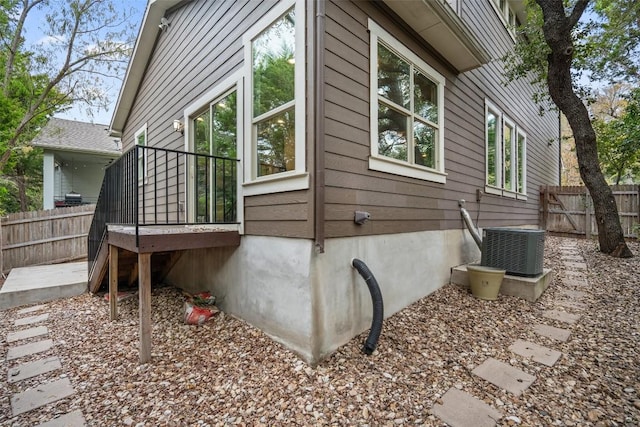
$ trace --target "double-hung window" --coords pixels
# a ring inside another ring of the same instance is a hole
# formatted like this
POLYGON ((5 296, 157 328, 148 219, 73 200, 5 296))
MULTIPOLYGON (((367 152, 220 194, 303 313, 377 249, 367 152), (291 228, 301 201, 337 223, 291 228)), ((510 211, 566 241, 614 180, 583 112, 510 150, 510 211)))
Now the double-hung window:
POLYGON ((248 89, 245 94, 246 118, 248 128, 245 150, 246 157, 244 194, 248 195, 308 188, 309 182, 308 175, 305 171, 305 83, 304 0, 285 0, 278 4, 244 35, 246 76, 248 89))
POLYGON ((370 19, 369 26, 371 37, 371 98, 371 153, 369 164, 371 169, 442 183, 446 181, 444 170, 444 92, 445 78, 370 19))
POLYGON ((485 101, 485 108, 486 167, 486 189, 488 193, 520 198, 526 198, 526 133, 489 101, 485 101))

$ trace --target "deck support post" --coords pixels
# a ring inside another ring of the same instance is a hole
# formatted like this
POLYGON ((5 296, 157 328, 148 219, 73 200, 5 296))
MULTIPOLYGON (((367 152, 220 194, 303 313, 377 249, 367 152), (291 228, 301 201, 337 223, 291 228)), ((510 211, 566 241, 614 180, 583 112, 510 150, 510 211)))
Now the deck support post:
POLYGON ((140 350, 139 359, 141 364, 147 363, 151 358, 152 331, 151 316, 151 253, 138 253, 139 289, 139 328, 140 350))
POLYGON ((118 293, 118 253, 119 251, 117 247, 109 244, 109 298, 110 316, 110 320, 113 321, 118 318, 118 309, 117 305, 118 299, 117 297, 118 293))

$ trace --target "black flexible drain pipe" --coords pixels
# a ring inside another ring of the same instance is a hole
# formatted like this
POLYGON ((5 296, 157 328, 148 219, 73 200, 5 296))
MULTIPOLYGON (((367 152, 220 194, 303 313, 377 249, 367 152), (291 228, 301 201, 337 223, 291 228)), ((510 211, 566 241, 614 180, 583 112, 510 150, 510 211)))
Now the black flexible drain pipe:
POLYGON ((373 307, 373 316, 371 328, 362 350, 366 355, 371 355, 375 349, 380 335, 381 334, 384 314, 382 294, 375 278, 372 273, 363 261, 354 258, 351 263, 352 265, 359 273, 365 281, 367 285, 371 295, 373 307))

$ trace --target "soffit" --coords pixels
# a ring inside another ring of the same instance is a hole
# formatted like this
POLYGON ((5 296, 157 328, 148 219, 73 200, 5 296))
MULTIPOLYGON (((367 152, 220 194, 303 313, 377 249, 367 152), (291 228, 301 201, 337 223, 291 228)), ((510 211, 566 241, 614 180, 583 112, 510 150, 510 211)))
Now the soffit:
POLYGON ((435 49, 454 67, 461 73, 481 66, 489 61, 489 56, 467 26, 452 8, 443 0, 383 0, 383 2, 435 49))

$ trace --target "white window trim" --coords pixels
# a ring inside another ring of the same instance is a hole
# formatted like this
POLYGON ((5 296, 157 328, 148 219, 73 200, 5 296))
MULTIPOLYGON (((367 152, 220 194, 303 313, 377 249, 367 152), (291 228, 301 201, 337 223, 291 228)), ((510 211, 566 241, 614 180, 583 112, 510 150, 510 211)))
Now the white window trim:
MULTIPOLYGON (((237 196, 237 208, 236 219, 238 223, 237 227, 230 225, 226 225, 222 228, 235 229, 242 235, 244 231, 244 209, 243 178, 243 167, 244 129, 243 125, 244 109, 243 102, 244 98, 243 71, 237 71, 227 78, 215 86, 195 101, 184 110, 183 118, 184 128, 184 150, 187 152, 192 152, 191 144, 193 140, 191 121, 195 115, 207 108, 213 103, 228 95, 231 91, 236 90, 237 96, 237 157, 240 161, 237 167, 237 196)), ((193 165, 191 165, 185 172, 185 192, 187 199, 187 212, 190 223, 195 221, 195 201, 190 192, 189 185, 193 180, 193 165)), ((219 224, 215 226, 223 226, 219 224)))
POLYGON ((485 99, 485 113, 484 117, 485 139, 485 193, 492 194, 522 200, 527 200, 527 135, 516 123, 503 113, 501 109, 487 99, 485 99), (490 110, 498 119, 496 126, 496 139, 500 145, 496 150, 497 163, 496 170, 496 180, 500 186, 491 185, 487 182, 489 166, 487 153, 488 147, 487 116, 490 110), (513 128, 513 136, 511 141, 512 169, 512 181, 514 184, 514 190, 505 189, 503 176, 504 170, 504 165, 503 158, 504 152, 503 129, 505 122, 513 128), (517 191, 518 164, 517 155, 517 141, 518 135, 523 135, 525 139, 523 155, 523 194, 517 191))
POLYGON ((306 17, 304 0, 283 0, 276 5, 243 35, 244 55, 244 74, 246 78, 247 89, 244 94, 244 130, 244 177, 243 192, 244 196, 299 190, 309 188, 309 175, 306 169, 306 129, 305 56, 306 49, 305 40, 306 17), (295 59, 294 79, 295 89, 294 99, 295 125, 295 170, 259 177, 257 175, 256 136, 256 126, 252 124, 253 118, 253 106, 252 57, 252 41, 266 29, 293 7, 295 7, 296 15, 295 40, 296 47, 294 55, 295 59))
POLYGON ((516 152, 515 154, 515 140, 517 131, 517 127, 514 121, 507 116, 503 114, 501 122, 503 132, 501 144, 502 156, 502 173, 503 179, 502 184, 503 188, 506 193, 515 193, 517 192, 515 188, 510 189, 504 188, 506 175, 505 170, 505 150, 508 143, 510 150, 511 171, 510 169, 509 177, 512 187, 517 187, 515 169, 518 162, 513 159, 518 157, 516 152), (511 130, 511 138, 508 142, 504 140, 504 128, 508 126, 511 130))
MULTIPOLYGON (((148 150, 144 148, 143 153, 143 171, 142 176, 143 178, 141 182, 137 176, 136 178, 138 181, 138 187, 148 183, 148 150)), ((147 124, 145 123, 142 127, 135 132, 134 137, 134 146, 140 145, 138 143, 138 139, 140 135, 144 135, 145 147, 148 147, 148 143, 147 124)), ((140 161, 137 157, 136 162, 140 161)))
POLYGON ((446 79, 417 55, 403 45, 394 37, 371 19, 368 19, 368 27, 370 34, 370 125, 371 131, 369 168, 373 170, 445 184, 446 180, 444 153, 444 88, 446 79), (378 101, 379 97, 377 91, 378 83, 377 79, 378 43, 379 38, 397 53, 413 64, 437 84, 438 96, 438 120, 436 156, 436 168, 433 169, 379 155, 378 150, 378 101))
MULTIPOLYGON (((527 161, 527 142, 528 140, 527 135, 519 126, 516 130, 516 149, 517 151, 518 143, 518 139, 521 134, 524 138, 523 149, 522 161, 523 165, 523 170, 522 185, 524 193, 517 192, 517 198, 526 200, 527 182, 527 175, 526 171, 527 161)), ((516 150, 516 160, 517 160, 518 155, 516 150)), ((516 177, 518 173, 516 169, 516 177)))
POLYGON ((505 0, 507 7, 507 16, 500 9, 499 4, 499 0, 489 0, 489 2, 493 7, 494 10, 499 17, 503 25, 514 42, 516 41, 516 35, 514 29, 508 21, 508 16, 509 10, 513 11, 515 16, 515 12, 511 6, 509 0, 505 0))

